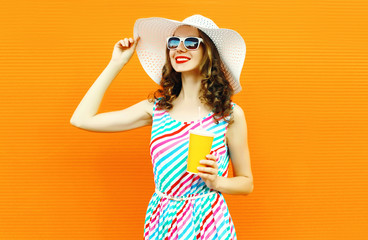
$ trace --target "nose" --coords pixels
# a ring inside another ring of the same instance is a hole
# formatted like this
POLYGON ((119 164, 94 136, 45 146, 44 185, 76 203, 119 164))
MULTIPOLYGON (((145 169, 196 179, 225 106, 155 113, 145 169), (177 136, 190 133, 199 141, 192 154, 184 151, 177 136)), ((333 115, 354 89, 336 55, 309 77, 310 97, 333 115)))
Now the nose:
POLYGON ((176 50, 185 51, 186 49, 183 42, 181 40, 177 48, 176 49, 176 50))

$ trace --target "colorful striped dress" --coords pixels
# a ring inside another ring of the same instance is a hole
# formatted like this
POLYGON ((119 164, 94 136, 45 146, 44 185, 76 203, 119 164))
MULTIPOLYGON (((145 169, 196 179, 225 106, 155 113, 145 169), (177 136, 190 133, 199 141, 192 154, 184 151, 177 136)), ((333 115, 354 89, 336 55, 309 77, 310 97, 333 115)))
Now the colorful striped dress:
MULTIPOLYGON (((214 192, 216 193, 199 198, 179 201, 159 196, 155 191, 152 197, 147 208, 144 228, 144 235, 143 239, 168 240, 172 240, 176 239, 183 240, 202 239, 215 240, 236 240, 237 238, 233 222, 223 195, 207 187, 205 183, 197 174, 186 172, 189 140, 189 130, 199 128, 200 126, 200 121, 183 122, 172 119, 168 111, 157 108, 157 99, 153 108, 153 116, 150 146, 150 151, 153 167, 155 186, 161 193, 171 196, 178 197, 189 197, 214 192)), ((228 147, 225 142, 225 135, 228 125, 222 118, 217 125, 212 118, 213 111, 205 117, 201 119, 204 128, 208 131, 215 133, 215 137, 213 143, 210 153, 217 156, 217 162, 220 176, 227 177, 228 173, 229 157, 228 147)))

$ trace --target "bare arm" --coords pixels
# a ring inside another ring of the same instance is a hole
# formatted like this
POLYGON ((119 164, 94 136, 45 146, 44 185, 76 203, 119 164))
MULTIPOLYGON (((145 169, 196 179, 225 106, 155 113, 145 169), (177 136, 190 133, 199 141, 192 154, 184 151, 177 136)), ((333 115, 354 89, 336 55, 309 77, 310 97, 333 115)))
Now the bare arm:
POLYGON ((127 108, 122 110, 102 113, 96 115, 79 123, 73 124, 75 126, 79 128, 91 131, 106 132, 112 132, 125 131, 145 126, 152 124, 152 113, 153 103, 148 102, 148 100, 144 100, 127 108))
POLYGON ((229 125, 226 135, 227 144, 229 148, 230 156, 233 166, 234 177, 231 178, 219 176, 218 173, 217 157, 211 154, 206 155, 207 160, 202 160, 199 162, 208 166, 205 167, 198 167, 199 175, 205 182, 208 187, 226 194, 240 194, 247 195, 253 191, 253 177, 251 169, 250 159, 247 138, 247 127, 244 113, 240 106, 235 105, 233 115, 234 113, 234 120, 233 124, 229 125))
POLYGON ((229 126, 226 136, 233 168, 234 177, 230 178, 220 177, 218 182, 217 189, 222 192, 228 194, 240 194, 247 195, 253 191, 253 175, 252 175, 250 158, 247 140, 247 125, 243 110, 237 104, 234 108, 234 123, 229 126))
POLYGON ((151 124, 152 120, 152 111, 153 103, 150 103, 146 100, 140 102, 130 107, 123 110, 97 114, 101 102, 105 92, 111 83, 131 57, 139 39, 134 40, 126 38, 115 44, 113 56, 110 62, 88 91, 78 106, 70 120, 71 124, 79 128, 94 131, 123 131, 151 124))

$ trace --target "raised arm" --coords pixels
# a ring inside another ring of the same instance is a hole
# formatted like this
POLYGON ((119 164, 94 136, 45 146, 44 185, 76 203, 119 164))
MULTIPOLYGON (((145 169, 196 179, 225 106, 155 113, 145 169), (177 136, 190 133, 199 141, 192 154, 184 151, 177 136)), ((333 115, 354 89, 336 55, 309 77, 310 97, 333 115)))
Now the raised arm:
POLYGON ((123 131, 151 124, 152 120, 152 111, 153 103, 148 102, 148 100, 144 100, 123 110, 97 114, 100 105, 105 92, 111 83, 125 65, 129 61, 133 54, 139 38, 133 40, 132 38, 121 40, 115 44, 112 58, 108 65, 90 88, 78 106, 70 120, 71 124, 79 128, 92 131, 109 131, 107 132, 123 131))

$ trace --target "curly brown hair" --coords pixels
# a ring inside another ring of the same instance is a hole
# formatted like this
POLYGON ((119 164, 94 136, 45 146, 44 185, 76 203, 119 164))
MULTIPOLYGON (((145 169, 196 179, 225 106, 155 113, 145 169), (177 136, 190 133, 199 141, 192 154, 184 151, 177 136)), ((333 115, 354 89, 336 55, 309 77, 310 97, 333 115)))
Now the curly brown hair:
MULTIPOLYGON (((201 102, 209 105, 212 107, 214 121, 218 124, 220 119, 223 119, 230 124, 233 122, 231 99, 233 93, 233 89, 226 78, 222 69, 220 56, 218 51, 212 40, 204 32, 197 28, 200 36, 203 40, 204 54, 199 66, 200 72, 203 78, 201 81, 200 98, 201 102)), ((160 88, 153 93, 150 94, 148 99, 151 103, 158 99, 158 108, 168 110, 173 108, 172 102, 180 93, 182 86, 181 73, 174 70, 170 62, 169 52, 170 50, 166 48, 166 62, 162 70, 162 79, 160 83, 160 88)))

